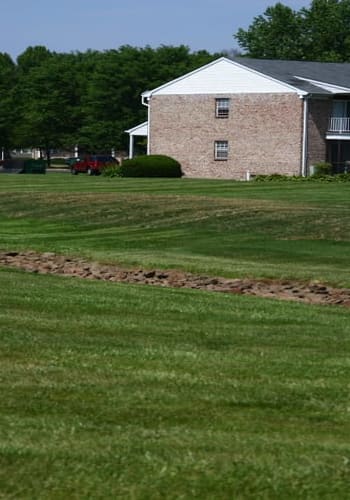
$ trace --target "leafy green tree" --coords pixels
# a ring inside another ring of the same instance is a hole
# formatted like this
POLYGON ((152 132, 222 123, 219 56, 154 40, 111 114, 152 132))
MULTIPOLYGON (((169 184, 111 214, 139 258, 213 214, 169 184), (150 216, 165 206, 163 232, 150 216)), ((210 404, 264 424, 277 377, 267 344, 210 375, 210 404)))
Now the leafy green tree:
POLYGON ((331 61, 341 62, 350 61, 350 0, 313 0, 309 8, 305 8, 295 11, 281 3, 267 8, 263 15, 256 16, 247 30, 240 28, 235 35, 236 40, 247 56, 258 58, 300 60, 331 61))
POLYGON ((29 46, 23 53, 18 56, 17 61, 18 68, 20 72, 24 73, 28 73, 32 69, 37 67, 44 63, 50 59, 55 55, 49 51, 46 47, 42 46, 29 46))
POLYGON ((275 6, 267 8, 263 15, 256 16, 247 31, 240 28, 235 36, 241 48, 245 50, 250 57, 273 59, 299 59, 302 55, 302 49, 300 42, 302 31, 302 19, 301 15, 290 8, 278 2, 275 6))
POLYGON ((10 56, 5 53, 0 53, 0 153, 3 148, 8 149, 12 146, 14 141, 13 134, 13 130, 16 119, 16 103, 15 94, 16 72, 16 67, 10 56))
POLYGON ((79 126, 79 103, 78 86, 76 86, 73 58, 68 58, 64 55, 55 54, 40 64, 29 68, 21 77, 17 90, 21 111, 19 123, 17 129, 18 139, 22 145, 36 147, 45 150, 49 164, 50 162, 50 150, 67 144, 71 142, 77 126, 79 126))
POLYGON ((311 60, 341 62, 350 61, 350 0, 314 0, 309 9, 302 9, 304 25, 304 51, 305 57, 311 60))

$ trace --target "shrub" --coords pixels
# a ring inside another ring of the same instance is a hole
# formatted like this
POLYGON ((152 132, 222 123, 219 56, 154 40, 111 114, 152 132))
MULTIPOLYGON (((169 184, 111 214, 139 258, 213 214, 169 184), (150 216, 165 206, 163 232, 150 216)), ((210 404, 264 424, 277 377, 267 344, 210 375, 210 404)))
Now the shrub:
POLYGON ((173 158, 163 155, 143 155, 131 159, 125 160, 119 168, 120 176, 123 177, 182 177, 181 165, 173 158))
POLYGON ((268 175, 257 175, 252 179, 256 182, 273 182, 280 181, 284 182, 287 181, 299 181, 304 179, 300 176, 290 176, 279 174, 270 174, 268 175))
POLYGON ((343 173, 334 176, 332 176, 337 178, 335 179, 339 182, 350 182, 350 173, 343 173))
POLYGON ((311 182, 312 181, 331 182, 336 183, 350 182, 350 174, 348 173, 342 173, 344 174, 328 175, 320 175, 320 174, 311 176, 308 178, 311 182))
POLYGON ((314 170, 313 176, 324 176, 331 175, 332 173, 332 168, 333 170, 332 164, 325 162, 321 162, 313 164, 314 170))
POLYGON ((108 164, 107 164, 102 168, 101 173, 103 176, 112 178, 115 177, 120 177, 120 165, 116 164, 110 164, 112 163, 108 164))
POLYGON ((298 182, 332 182, 341 183, 346 182, 350 182, 350 173, 345 173, 341 174, 331 175, 326 174, 322 175, 321 174, 313 175, 308 177, 296 176, 290 176, 277 174, 267 175, 258 175, 252 179, 254 180, 252 181, 261 183, 264 182, 283 182, 287 181, 298 182))

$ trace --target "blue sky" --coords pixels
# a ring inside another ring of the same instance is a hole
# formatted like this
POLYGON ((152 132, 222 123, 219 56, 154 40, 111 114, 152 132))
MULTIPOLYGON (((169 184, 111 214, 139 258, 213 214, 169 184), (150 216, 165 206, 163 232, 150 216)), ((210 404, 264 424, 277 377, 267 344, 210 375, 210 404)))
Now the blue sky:
MULTIPOLYGON (((167 45, 188 45, 194 51, 202 49, 214 52, 237 47, 232 35, 239 27, 247 28, 255 16, 263 13, 268 6, 275 5, 276 0, 104 0, 0 0, 0 52, 8 52, 14 59, 29 46, 42 45, 53 51, 61 52, 84 51, 90 48, 100 50, 115 48, 127 44, 137 47, 167 45)), ((311 0, 280 0, 285 4, 296 10, 310 5, 311 0)))

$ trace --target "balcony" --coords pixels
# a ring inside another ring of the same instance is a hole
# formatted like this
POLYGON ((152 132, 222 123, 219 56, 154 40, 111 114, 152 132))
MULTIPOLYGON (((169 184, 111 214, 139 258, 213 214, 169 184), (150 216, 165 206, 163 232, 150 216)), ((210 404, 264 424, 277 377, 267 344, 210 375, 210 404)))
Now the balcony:
POLYGON ((327 135, 346 135, 350 136, 350 117, 331 117, 329 120, 327 135))

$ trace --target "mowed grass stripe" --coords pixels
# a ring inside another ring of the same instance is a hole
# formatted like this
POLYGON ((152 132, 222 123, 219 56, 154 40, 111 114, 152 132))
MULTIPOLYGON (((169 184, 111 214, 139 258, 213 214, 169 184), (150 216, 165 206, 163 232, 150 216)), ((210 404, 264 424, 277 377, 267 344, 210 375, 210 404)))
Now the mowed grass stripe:
POLYGON ((28 498, 149 498, 206 498, 259 497, 263 491, 265 498, 346 498, 348 490, 348 470, 350 418, 348 394, 350 339, 349 313, 346 309, 313 306, 240 296, 95 282, 0 270, 1 305, 0 312, 0 380, 2 399, 0 414, 0 484, 3 497, 28 498))
POLYGON ((2 249, 50 251, 84 257, 103 262, 113 262, 128 266, 178 268, 198 273, 231 277, 252 277, 307 280, 320 280, 338 286, 350 286, 350 203, 344 200, 349 193, 347 185, 307 184, 290 183, 286 185, 263 187, 242 183, 208 181, 172 180, 140 180, 126 181, 132 192, 126 192, 120 179, 74 177, 74 184, 81 192, 68 192, 71 185, 68 175, 51 174, 46 177, 33 176, 41 181, 36 185, 53 192, 28 192, 28 176, 1 176, 0 180, 17 191, 3 193, 0 199, 0 245, 2 249), (232 197, 222 198, 216 196, 217 185, 230 191, 232 197), (179 186, 183 189, 182 194, 169 194, 170 188, 180 191, 179 186), (108 187, 116 192, 99 192, 101 186, 108 187), (298 203, 287 195, 298 192, 298 203), (255 199, 256 195, 265 195, 266 199, 255 199), (195 195, 191 191, 194 187, 199 192, 195 195), (214 195, 207 194, 212 186, 214 195), (146 193, 139 192, 147 185, 146 193), (161 185, 165 190, 160 194, 161 185))
POLYGON ((72 176, 67 173, 61 174, 51 173, 46 175, 0 175, 0 192, 30 192, 43 193, 47 192, 88 193, 92 192, 99 193, 147 193, 151 195, 158 194, 170 194, 182 196, 208 196, 212 198, 232 198, 284 200, 299 204, 305 201, 328 206, 330 202, 342 205, 348 204, 350 195, 350 186, 346 184, 305 182, 260 183, 223 180, 195 179, 127 179, 96 177, 92 178, 84 175, 72 176))

